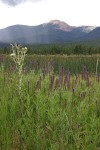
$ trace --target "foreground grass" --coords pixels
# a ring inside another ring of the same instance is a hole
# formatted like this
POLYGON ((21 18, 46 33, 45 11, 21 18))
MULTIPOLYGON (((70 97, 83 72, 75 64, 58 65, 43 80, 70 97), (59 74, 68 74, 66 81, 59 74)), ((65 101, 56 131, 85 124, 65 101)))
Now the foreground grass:
POLYGON ((31 72, 23 75, 23 87, 20 95, 18 94, 17 85, 17 78, 15 73, 4 72, 2 67, 0 74, 0 136, 0 146, 1 150, 68 150, 100 150, 100 76, 93 75, 89 74, 85 71, 81 74, 70 75, 69 72, 65 73, 62 67, 58 76, 51 71, 40 71, 36 74, 35 72, 31 72))

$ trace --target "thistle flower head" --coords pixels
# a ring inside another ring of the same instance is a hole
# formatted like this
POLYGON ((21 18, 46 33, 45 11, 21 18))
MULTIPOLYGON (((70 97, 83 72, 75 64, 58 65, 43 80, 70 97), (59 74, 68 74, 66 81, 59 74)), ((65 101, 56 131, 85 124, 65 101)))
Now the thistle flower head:
POLYGON ((25 48, 22 48, 22 50, 25 54, 27 51, 27 47, 23 47, 25 48))
POLYGON ((12 57, 17 56, 14 54, 16 53, 13 53, 9 55, 12 57))
POLYGON ((26 50, 27 50, 27 47, 23 48, 26 50))

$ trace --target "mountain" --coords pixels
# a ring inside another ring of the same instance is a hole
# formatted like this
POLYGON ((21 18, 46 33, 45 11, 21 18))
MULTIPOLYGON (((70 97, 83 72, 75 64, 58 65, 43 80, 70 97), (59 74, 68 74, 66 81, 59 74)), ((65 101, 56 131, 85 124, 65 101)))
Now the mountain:
POLYGON ((32 44, 37 43, 35 44, 42 43, 60 43, 65 42, 78 40, 86 37, 87 39, 88 35, 90 38, 92 33, 95 29, 96 31, 96 27, 88 26, 81 26, 79 27, 71 26, 66 23, 62 21, 56 20, 50 20, 52 21, 35 26, 19 25, 15 25, 2 29, 0 29, 0 42, 7 43, 17 43, 28 44, 32 44))
POLYGON ((100 27, 98 27, 96 28, 90 32, 85 36, 84 35, 83 39, 95 40, 100 39, 100 27))
POLYGON ((0 48, 5 48, 3 47, 9 46, 9 44, 1 42, 0 43, 0 48))

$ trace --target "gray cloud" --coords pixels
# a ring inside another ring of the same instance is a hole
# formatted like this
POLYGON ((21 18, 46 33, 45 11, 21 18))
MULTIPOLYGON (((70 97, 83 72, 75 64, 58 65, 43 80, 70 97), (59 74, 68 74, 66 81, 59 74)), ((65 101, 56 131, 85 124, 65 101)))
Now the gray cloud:
POLYGON ((15 6, 22 3, 30 1, 28 2, 35 2, 44 1, 42 0, 0 0, 0 2, 4 3, 10 6, 15 6))

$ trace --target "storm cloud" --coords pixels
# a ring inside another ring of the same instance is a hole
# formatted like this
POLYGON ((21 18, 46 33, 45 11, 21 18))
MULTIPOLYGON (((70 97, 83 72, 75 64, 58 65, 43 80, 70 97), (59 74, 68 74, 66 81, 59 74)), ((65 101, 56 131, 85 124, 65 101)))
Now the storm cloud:
POLYGON ((44 1, 42 0, 0 0, 0 2, 4 3, 10 6, 15 6, 25 2, 35 2, 44 1))

